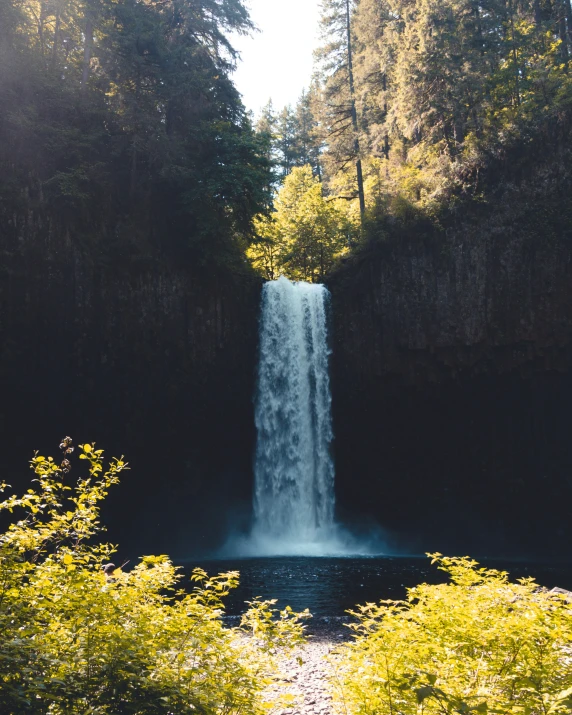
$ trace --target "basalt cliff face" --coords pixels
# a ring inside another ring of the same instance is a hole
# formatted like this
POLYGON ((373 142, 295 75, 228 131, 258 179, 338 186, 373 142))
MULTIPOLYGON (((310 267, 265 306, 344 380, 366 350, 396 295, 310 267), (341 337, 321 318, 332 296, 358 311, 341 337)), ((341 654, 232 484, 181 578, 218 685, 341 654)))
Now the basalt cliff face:
POLYGON ((24 465, 35 447, 53 455, 63 434, 70 434, 76 441, 95 440, 110 455, 125 454, 132 468, 109 498, 104 514, 112 541, 119 541, 126 554, 168 552, 181 558, 215 545, 225 530, 227 515, 244 501, 248 505, 254 432, 251 395, 254 387, 260 281, 249 272, 187 261, 161 260, 100 260, 95 248, 77 245, 65 231, 31 216, 4 217, 2 237, 3 258, 0 286, 0 376, 2 383, 0 421, 3 437, 3 462, 11 468, 10 483, 22 487, 29 478, 24 465))
MULTIPOLYGON (((570 131, 561 128, 526 148, 526 159, 489 177, 483 200, 465 202, 443 222, 443 230, 399 224, 342 267, 328 282, 332 295, 332 361, 338 513, 342 519, 381 525, 392 548, 415 551, 551 557, 568 556, 572 538, 569 508, 572 496, 572 193, 570 131)), ((260 281, 240 263, 222 266, 187 258, 132 256, 86 243, 36 211, 0 211, 0 354, 2 457, 9 483, 24 487, 29 477, 24 465, 34 448, 53 453, 61 437, 69 433, 76 441, 95 440, 111 454, 125 454, 133 467, 104 507, 111 540, 120 542, 126 559, 147 552, 167 552, 182 559, 218 545, 230 528, 250 518, 254 438, 253 396, 256 371, 260 281)))
POLYGON ((398 230, 343 267, 328 283, 333 296, 333 381, 339 506, 343 512, 366 514, 389 531, 389 541, 408 550, 469 551, 473 554, 566 556, 572 543, 572 527, 567 513, 572 495, 572 211, 568 132, 531 149, 528 164, 517 176, 499 174, 485 202, 468 202, 464 209, 450 216, 444 230, 398 230))

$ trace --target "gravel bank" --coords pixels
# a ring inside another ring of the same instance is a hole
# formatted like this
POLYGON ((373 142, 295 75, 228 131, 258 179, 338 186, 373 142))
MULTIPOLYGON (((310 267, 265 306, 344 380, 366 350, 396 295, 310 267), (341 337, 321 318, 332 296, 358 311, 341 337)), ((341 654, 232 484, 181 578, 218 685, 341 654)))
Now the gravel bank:
POLYGON ((333 706, 329 679, 333 674, 333 668, 327 659, 337 646, 349 637, 350 633, 347 628, 342 629, 339 624, 329 627, 322 625, 310 636, 305 644, 280 661, 281 678, 266 694, 267 701, 277 701, 276 706, 270 711, 271 715, 334 715, 335 711, 333 706))

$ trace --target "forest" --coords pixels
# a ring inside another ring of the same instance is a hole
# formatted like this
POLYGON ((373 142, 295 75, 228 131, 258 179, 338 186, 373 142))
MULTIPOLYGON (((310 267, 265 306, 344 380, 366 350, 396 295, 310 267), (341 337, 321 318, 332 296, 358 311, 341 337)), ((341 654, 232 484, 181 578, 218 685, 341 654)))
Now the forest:
POLYGON ((236 38, 257 34, 246 0, 0 0, 0 496, 0 715, 570 715, 572 711, 571 427, 572 381, 572 0, 322 0, 313 76, 295 104, 249 111, 235 83, 236 38))
POLYGON ((321 281, 344 256, 371 240, 381 240, 395 223, 427 221, 439 226, 443 214, 468 198, 478 201, 486 187, 478 180, 492 161, 529 141, 538 128, 568 112, 570 103, 569 63, 572 39, 571 0, 446 0, 442 2, 398 0, 325 0, 322 5, 321 46, 316 49, 316 75, 294 108, 274 109, 271 102, 257 119, 249 116, 231 79, 237 57, 228 36, 253 30, 247 10, 239 0, 87 1, 23 2, 4 0, 0 12, 0 103, 0 153, 2 210, 7 213, 24 203, 87 245, 99 261, 114 261, 119 254, 127 261, 168 254, 198 260, 244 263, 244 254, 266 279, 281 275, 321 281))
POLYGON ((0 101, 3 108, 0 129, 3 209, 8 211, 23 201, 87 245, 102 260, 115 261, 117 254, 132 260, 154 254, 206 256, 225 253, 228 241, 239 243, 252 234, 252 216, 268 209, 270 199, 264 142, 255 133, 229 76, 236 58, 226 36, 230 31, 247 32, 251 26, 245 7, 237 0, 202 2, 92 2, 13 2, 4 0, 0 12, 0 101))
POLYGON ((506 0, 481 3, 467 0, 435 2, 326 0, 322 5, 322 46, 316 51, 317 69, 312 86, 303 93, 297 105, 277 111, 267 105, 256 129, 269 138, 277 185, 282 186, 270 221, 260 224, 251 256, 269 277, 283 269, 297 276, 323 278, 336 259, 374 237, 379 240, 389 230, 388 223, 440 222, 445 213, 468 197, 478 200, 486 189, 478 178, 496 158, 528 142, 541 125, 570 110, 569 59, 572 39, 572 13, 569 0, 555 2, 506 0), (294 236, 288 225, 288 206, 292 192, 299 196, 297 212, 320 216, 313 234, 294 236), (313 176, 322 184, 323 205, 315 206, 306 176, 295 168, 311 167, 313 176), (308 254, 308 267, 300 266, 300 256, 308 254), (327 215, 331 227, 324 227, 327 215))

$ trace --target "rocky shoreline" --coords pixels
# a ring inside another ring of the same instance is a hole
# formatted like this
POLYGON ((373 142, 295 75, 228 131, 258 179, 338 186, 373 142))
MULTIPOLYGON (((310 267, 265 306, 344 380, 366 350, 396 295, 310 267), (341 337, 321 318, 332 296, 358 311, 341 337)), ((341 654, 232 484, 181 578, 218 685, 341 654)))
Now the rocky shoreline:
MULTIPOLYGON (((335 687, 335 658, 337 647, 351 639, 351 631, 347 626, 349 619, 345 618, 321 618, 308 627, 307 641, 288 655, 279 659, 280 677, 268 690, 265 694, 266 701, 277 703, 269 711, 271 715, 335 715, 339 712, 334 705, 332 694, 335 687)), ((548 592, 564 596, 568 602, 572 602, 572 592, 559 588, 553 588, 548 592)))
POLYGON ((335 674, 334 662, 336 649, 351 637, 351 632, 346 625, 349 619, 345 618, 323 618, 310 623, 307 632, 307 641, 292 652, 279 660, 280 678, 266 693, 266 699, 271 702, 276 700, 276 704, 270 711, 271 715, 331 715, 335 712, 332 695, 332 679, 335 674))
POLYGON ((334 712, 330 685, 329 680, 333 674, 333 667, 328 658, 333 652, 336 645, 333 641, 313 639, 297 648, 287 657, 280 660, 281 678, 266 692, 266 699, 271 702, 276 700, 276 704, 270 711, 271 715, 329 715, 334 712))

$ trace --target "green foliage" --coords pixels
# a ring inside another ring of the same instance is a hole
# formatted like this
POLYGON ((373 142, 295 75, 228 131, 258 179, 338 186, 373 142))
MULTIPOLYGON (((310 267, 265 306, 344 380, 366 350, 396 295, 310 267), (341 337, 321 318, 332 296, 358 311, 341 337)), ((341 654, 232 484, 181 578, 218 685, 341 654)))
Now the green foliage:
POLYGON ((283 274, 295 279, 316 282, 322 281, 336 259, 347 250, 348 240, 352 233, 352 226, 346 214, 333 202, 324 197, 321 181, 313 175, 311 165, 295 167, 287 177, 275 200, 275 210, 271 217, 260 220, 257 224, 258 238, 249 249, 248 254, 254 266, 268 279, 274 279, 283 274))
POLYGON ((512 2, 501 0, 485 3, 462 0, 423 0, 412 9, 406 0, 364 0, 357 9, 354 22, 357 51, 357 81, 361 88, 360 112, 370 148, 384 157, 386 165, 385 190, 389 193, 403 193, 430 212, 449 199, 452 190, 463 188, 462 177, 468 166, 477 165, 489 154, 526 133, 530 126, 542 122, 569 101, 568 48, 571 43, 571 17, 566 3, 512 2), (412 171, 417 172, 415 192, 412 198, 407 184, 412 171))
POLYGON ((252 26, 241 0, 118 0, 33 0, 26 2, 3 2, 0 15, 0 209, 12 217, 14 193, 27 196, 25 209, 48 215, 53 223, 75 236, 109 236, 131 242, 135 235, 142 251, 159 242, 161 249, 198 249, 201 255, 216 253, 223 243, 241 242, 252 232, 252 217, 268 208, 269 167, 264 146, 256 135, 230 77, 236 58, 227 34, 248 32, 252 26))
POLYGON ((104 467, 102 451, 89 444, 82 445, 79 457, 88 463, 88 473, 73 483, 70 479, 72 441, 68 437, 61 444, 65 459, 60 463, 36 454, 31 464, 36 477, 34 487, 21 497, 13 496, 0 503, 0 511, 16 515, 0 542, 0 711, 9 715, 28 713, 58 715, 115 713, 151 714, 188 713, 258 713, 266 710, 260 694, 274 672, 272 653, 275 648, 291 646, 302 639, 301 621, 310 614, 294 614, 289 608, 277 614, 272 602, 254 602, 243 618, 244 630, 226 628, 222 621, 224 597, 238 584, 238 573, 231 572, 210 577, 200 568, 193 571, 194 588, 190 593, 180 589, 181 575, 166 556, 145 557, 130 571, 102 567, 115 550, 110 544, 98 543, 100 505, 127 465, 123 459, 114 459, 104 467))
MULTIPOLYGON (((355 51, 355 39, 347 25, 357 6, 356 0, 323 0, 322 4, 321 29, 322 43, 315 53, 321 80, 321 98, 320 107, 321 133, 327 149, 323 157, 326 183, 329 187, 339 174, 343 174, 347 184, 349 179, 352 192, 357 200, 358 192, 356 170, 356 162, 362 159, 360 147, 360 136, 356 111, 355 76, 353 65, 353 55, 355 51)), ((334 195, 337 191, 332 187, 334 195)), ((346 184, 346 191, 350 188, 346 184)))
POLYGON ((271 100, 263 109, 256 126, 257 132, 269 142, 268 158, 275 168, 275 184, 281 184, 294 167, 310 165, 315 176, 321 179, 322 169, 321 162, 322 142, 318 122, 319 87, 314 82, 308 91, 304 91, 294 108, 287 106, 280 112, 275 112, 271 100))
POLYGON ((432 220, 450 208, 454 196, 471 193, 480 170, 494 157, 519 143, 525 146, 530 134, 571 106, 572 86, 569 64, 572 47, 572 6, 569 0, 492 0, 486 3, 469 0, 325 0, 322 4, 322 44, 316 53, 320 81, 314 90, 313 116, 325 194, 348 200, 347 213, 354 221, 359 212, 360 176, 363 172, 366 215, 362 223, 368 231, 390 217, 401 221, 400 211, 406 204, 432 220))
POLYGON ((436 228, 444 224, 444 216, 463 196, 469 197, 488 188, 479 182, 496 159, 519 146, 525 148, 531 137, 572 106, 572 76, 569 65, 572 48, 572 5, 570 0, 492 0, 485 2, 467 0, 323 0, 322 8, 322 40, 316 53, 317 73, 308 100, 273 117, 273 159, 281 166, 281 177, 287 177, 293 167, 309 163, 322 182, 325 199, 345 201, 339 206, 354 230, 349 243, 355 247, 385 233, 385 226, 432 222, 436 228), (300 145, 308 149, 297 154, 300 145))
POLYGON ((356 640, 341 649, 337 683, 347 712, 362 715, 378 713, 427 714, 509 713, 513 715, 554 715, 572 711, 572 605, 561 596, 543 591, 530 578, 510 583, 505 572, 480 568, 476 562, 466 558, 449 558, 433 553, 432 560, 451 576, 451 583, 437 586, 423 585, 409 589, 407 601, 385 601, 378 604, 369 603, 354 612, 359 622, 353 627, 356 640))

